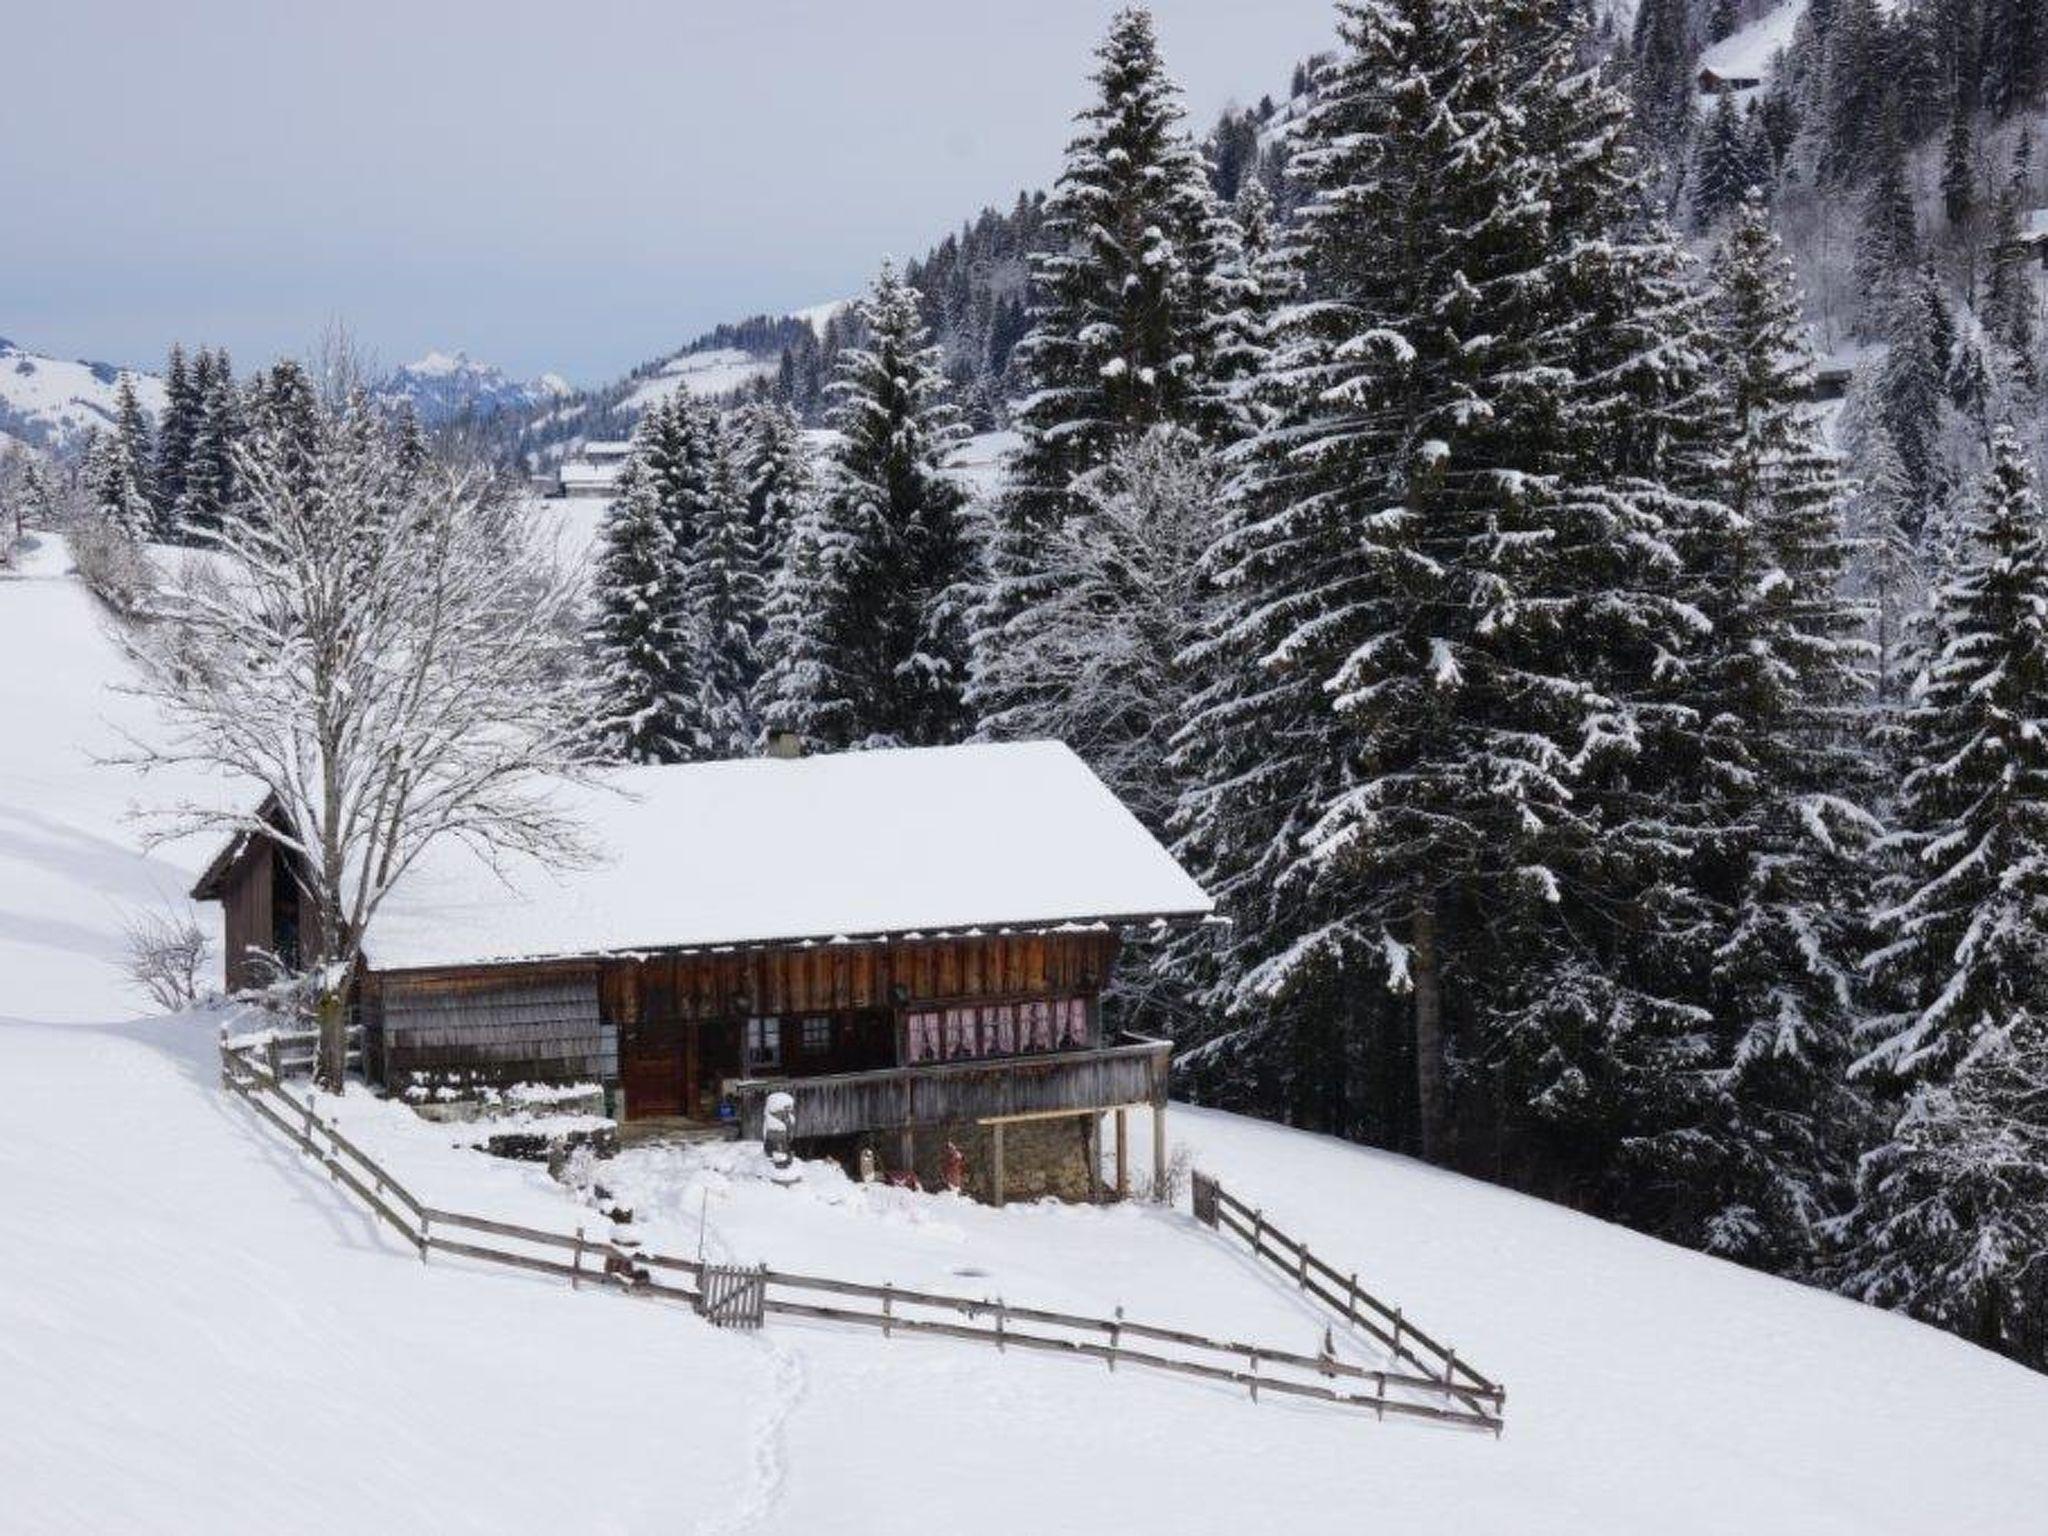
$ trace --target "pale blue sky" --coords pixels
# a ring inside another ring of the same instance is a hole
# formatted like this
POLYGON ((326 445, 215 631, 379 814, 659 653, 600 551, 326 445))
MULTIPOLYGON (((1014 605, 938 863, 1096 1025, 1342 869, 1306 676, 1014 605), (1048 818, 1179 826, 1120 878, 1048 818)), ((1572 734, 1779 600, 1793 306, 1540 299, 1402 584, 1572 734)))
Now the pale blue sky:
MULTIPOLYGON (((385 362, 460 347, 524 375, 551 369, 584 383, 610 377, 722 319, 816 303, 855 291, 883 254, 915 254, 964 216, 1054 176, 1096 42, 1115 0, 669 0, 659 3, 510 0, 22 0, 0 31, 0 334, 41 352, 152 364, 172 339, 227 345, 245 361, 302 349, 330 318, 341 318, 385 362)), ((1157 0, 1163 46, 1199 124, 1229 101, 1283 92, 1293 62, 1331 40, 1331 0, 1157 0)))

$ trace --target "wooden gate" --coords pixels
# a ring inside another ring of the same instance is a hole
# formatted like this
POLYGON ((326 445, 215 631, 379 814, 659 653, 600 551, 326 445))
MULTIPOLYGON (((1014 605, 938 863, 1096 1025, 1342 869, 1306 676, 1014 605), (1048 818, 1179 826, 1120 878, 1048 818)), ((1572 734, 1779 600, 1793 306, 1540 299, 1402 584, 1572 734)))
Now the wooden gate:
POLYGON ((716 1327, 758 1329, 763 1325, 766 1265, 746 1267, 705 1264, 702 1269, 698 1307, 699 1313, 716 1327))

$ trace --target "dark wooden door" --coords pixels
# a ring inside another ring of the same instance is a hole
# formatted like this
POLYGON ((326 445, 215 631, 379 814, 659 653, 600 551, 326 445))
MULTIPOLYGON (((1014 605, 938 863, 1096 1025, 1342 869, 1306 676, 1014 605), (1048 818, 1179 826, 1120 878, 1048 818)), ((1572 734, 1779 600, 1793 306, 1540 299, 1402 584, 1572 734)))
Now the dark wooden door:
POLYGON ((623 1031, 621 1071, 628 1119, 681 1116, 691 1112, 687 1092, 689 1045, 687 1028, 679 1021, 670 1019, 642 1022, 623 1031))

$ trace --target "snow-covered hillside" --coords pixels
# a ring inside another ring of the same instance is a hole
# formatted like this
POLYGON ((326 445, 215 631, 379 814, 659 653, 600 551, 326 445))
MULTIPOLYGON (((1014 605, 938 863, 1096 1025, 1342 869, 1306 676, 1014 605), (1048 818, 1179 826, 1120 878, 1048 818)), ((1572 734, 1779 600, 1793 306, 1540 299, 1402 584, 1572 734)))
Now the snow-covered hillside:
MULTIPOLYGON (((1745 79, 1767 82, 1782 53, 1790 44, 1799 21, 1806 11, 1806 0, 1778 0, 1774 6, 1722 40, 1709 46, 1699 57, 1697 68, 1729 80, 1745 79)), ((1747 87, 1736 90, 1737 100, 1745 100, 1756 91, 1747 87)))
MULTIPOLYGON (((63 360, 32 353, 0 337, 0 433, 40 446, 60 447, 71 443, 91 428, 107 426, 113 421, 118 383, 123 370, 105 363, 63 360)), ((152 414, 161 410, 166 399, 160 379, 138 371, 134 375, 139 403, 152 414)))
MULTIPOLYGON (((137 851, 127 806, 177 792, 91 761, 136 716, 97 612, 45 537, 0 597, 0 999, 0 1529, 42 1532, 676 1531, 1303 1532, 1434 1526, 1519 1533, 1927 1532, 2028 1536, 2048 1511, 2048 1380, 1931 1330, 1402 1159, 1267 1125, 1176 1107, 1168 1127, 1209 1168, 1508 1383, 1504 1438, 1392 1424, 1156 1377, 937 1341, 883 1340, 776 1320, 759 1336, 722 1334, 675 1310, 412 1254, 217 1088, 210 1018, 147 1019, 115 969, 123 913, 181 891, 208 850, 137 851)), ((665 1244, 698 1216, 728 1253, 1033 1300, 1051 1291, 1265 1336, 1318 1329, 1288 1290, 1182 1218, 1136 1209, 966 1209, 944 1195, 860 1202, 828 1173, 789 1195, 712 1161, 632 1164, 633 1190, 665 1244)), ((466 1200, 572 1226, 583 1209, 539 1170, 443 1149, 439 1165, 466 1200)))
POLYGON ((680 388, 697 397, 715 397, 729 394, 756 381, 774 377, 777 365, 776 358, 760 356, 737 348, 716 348, 679 354, 631 391, 621 403, 623 409, 639 412, 671 398, 680 388))

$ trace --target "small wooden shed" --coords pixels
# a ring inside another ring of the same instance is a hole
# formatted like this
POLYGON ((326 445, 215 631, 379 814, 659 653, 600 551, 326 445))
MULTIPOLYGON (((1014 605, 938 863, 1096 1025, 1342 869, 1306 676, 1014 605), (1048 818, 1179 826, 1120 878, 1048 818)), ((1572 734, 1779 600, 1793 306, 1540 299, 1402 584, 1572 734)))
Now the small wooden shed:
MULTIPOLYGON (((459 843, 435 848, 409 871, 370 924, 359 1002, 370 1063, 392 1091, 430 1097, 481 1082, 602 1083, 622 1119, 757 1133, 768 1093, 792 1093, 799 1141, 849 1154, 867 1145, 885 1165, 933 1175, 948 1143, 965 1150, 992 1197, 1062 1184, 1034 1164, 1092 1144, 1105 1114, 1117 1115, 1119 1169, 1125 1165, 1124 1109, 1165 1104, 1168 1045, 1108 1032, 1100 1004, 1129 931, 1206 920, 1213 903, 1067 747, 1043 741, 627 769, 561 791, 595 840, 599 856, 579 868, 494 867, 459 843)), ((195 894, 224 903, 230 985, 246 981, 249 951, 277 949, 295 918, 288 860, 259 835, 225 849, 195 894)), ((1163 1112, 1154 1116, 1154 1161, 1164 1162, 1163 1112)))

